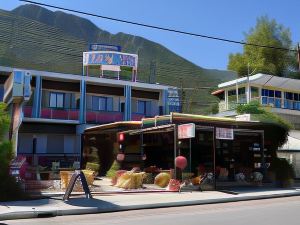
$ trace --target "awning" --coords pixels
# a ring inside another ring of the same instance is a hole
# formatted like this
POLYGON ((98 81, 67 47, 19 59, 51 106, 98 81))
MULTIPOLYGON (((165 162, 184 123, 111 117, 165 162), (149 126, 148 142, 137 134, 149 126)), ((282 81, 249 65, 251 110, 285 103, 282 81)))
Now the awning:
POLYGON ((214 91, 210 94, 214 95, 218 95, 222 93, 224 93, 224 89, 221 89, 214 91))
POLYGON ((106 124, 94 126, 89 128, 85 129, 84 134, 95 134, 107 132, 118 131, 133 129, 137 129, 141 127, 141 121, 124 121, 120 122, 117 122, 106 124))
MULTIPOLYGON (((282 89, 293 90, 298 90, 300 85, 300 81, 299 79, 295 79, 280 77, 272 75, 264 74, 259 73, 259 74, 254 75, 249 77, 249 83, 251 84, 260 85, 268 87, 269 86, 282 89)), ((218 85, 219 88, 223 88, 235 86, 240 84, 244 84, 248 82, 248 78, 247 77, 243 77, 241 78, 222 83, 218 85)))
POLYGON ((169 132, 174 130, 174 124, 166 124, 168 125, 164 125, 152 127, 140 129, 130 130, 122 132, 122 133, 132 135, 137 135, 142 133, 144 134, 155 133, 159 133, 163 131, 164 132, 169 132))

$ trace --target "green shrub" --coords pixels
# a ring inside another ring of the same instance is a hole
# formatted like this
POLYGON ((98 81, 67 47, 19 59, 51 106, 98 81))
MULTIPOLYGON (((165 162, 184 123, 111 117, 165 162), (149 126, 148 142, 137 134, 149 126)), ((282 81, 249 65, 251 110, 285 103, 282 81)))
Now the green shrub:
POLYGON ((11 142, 7 140, 5 140, 5 135, 7 132, 9 127, 10 121, 8 114, 6 110, 6 106, 4 103, 0 103, 0 201, 5 201, 18 200, 23 199, 25 195, 24 194, 20 186, 16 181, 14 177, 10 176, 9 171, 10 162, 11 162, 14 156, 13 150, 13 146, 11 142))
POLYGON ((120 168, 120 163, 117 161, 115 159, 110 169, 107 171, 106 176, 106 177, 113 178, 116 174, 116 170, 117 172, 120 168))
POLYGON ((295 176, 294 168, 293 167, 286 159, 282 158, 274 158, 271 163, 269 170, 275 174, 275 180, 281 183, 286 182, 294 178, 295 176))

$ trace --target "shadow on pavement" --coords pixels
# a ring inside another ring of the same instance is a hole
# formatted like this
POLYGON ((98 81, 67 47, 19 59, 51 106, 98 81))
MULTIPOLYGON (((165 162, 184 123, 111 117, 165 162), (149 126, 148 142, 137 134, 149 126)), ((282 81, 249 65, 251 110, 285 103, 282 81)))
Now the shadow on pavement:
POLYGON ((33 207, 39 206, 48 205, 55 202, 57 200, 47 199, 39 199, 37 200, 30 200, 18 201, 4 202, 0 202, 0 205, 4 205, 8 207, 12 206, 33 207))
POLYGON ((91 198, 92 199, 82 198, 70 198, 69 200, 64 202, 66 204, 79 207, 89 207, 106 208, 114 208, 119 207, 119 206, 110 202, 105 201, 97 199, 91 198))
POLYGON ((220 188, 221 192, 222 190, 226 191, 233 192, 237 194, 241 194, 256 193, 264 192, 269 191, 282 191, 291 190, 295 190, 295 188, 286 188, 268 187, 225 187, 227 188, 223 187, 225 188, 220 188))

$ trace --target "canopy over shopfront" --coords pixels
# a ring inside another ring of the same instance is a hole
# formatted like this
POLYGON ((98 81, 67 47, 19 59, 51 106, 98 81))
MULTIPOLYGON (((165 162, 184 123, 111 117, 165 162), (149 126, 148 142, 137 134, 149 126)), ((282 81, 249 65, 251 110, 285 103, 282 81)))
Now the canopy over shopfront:
MULTIPOLYGON (((130 168, 130 166, 138 166, 145 169, 155 167, 164 170, 175 169, 174 160, 178 155, 183 156, 187 159, 188 163, 187 167, 183 170, 182 177, 187 177, 198 176, 204 173, 209 173, 213 174, 213 179, 212 188, 216 188, 216 184, 221 186, 228 182, 232 183, 238 179, 245 180, 251 178, 256 171, 266 178, 267 174, 267 169, 270 165, 272 158, 276 156, 276 150, 279 144, 285 141, 280 139, 285 135, 285 129, 278 125, 270 123, 263 123, 256 121, 239 121, 229 118, 221 118, 188 114, 172 113, 169 115, 143 119, 141 123, 134 128, 123 129, 116 134, 117 138, 117 145, 119 153, 125 154, 125 158, 121 165, 125 168, 130 168), (190 133, 183 128, 195 129, 190 133), (184 134, 178 134, 183 130, 184 134), (278 137, 273 137, 276 133, 278 137), (189 126, 181 126, 184 124, 189 126)), ((98 132, 103 132, 105 127, 98 127, 98 132)), ((177 179, 181 171, 176 172, 177 179)), ((115 125, 111 124, 105 126, 110 127, 115 125)))

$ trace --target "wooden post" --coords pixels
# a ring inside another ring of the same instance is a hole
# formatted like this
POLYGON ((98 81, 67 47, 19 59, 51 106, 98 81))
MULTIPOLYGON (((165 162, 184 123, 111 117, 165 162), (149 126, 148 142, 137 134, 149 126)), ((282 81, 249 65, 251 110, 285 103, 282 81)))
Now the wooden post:
POLYGON ((174 178, 177 179, 177 174, 178 176, 177 172, 177 168, 175 164, 175 159, 177 155, 177 140, 178 142, 177 137, 177 126, 178 125, 174 124, 174 178))
POLYGON ((214 127, 213 130, 213 172, 214 186, 214 190, 216 190, 216 127, 214 127))

